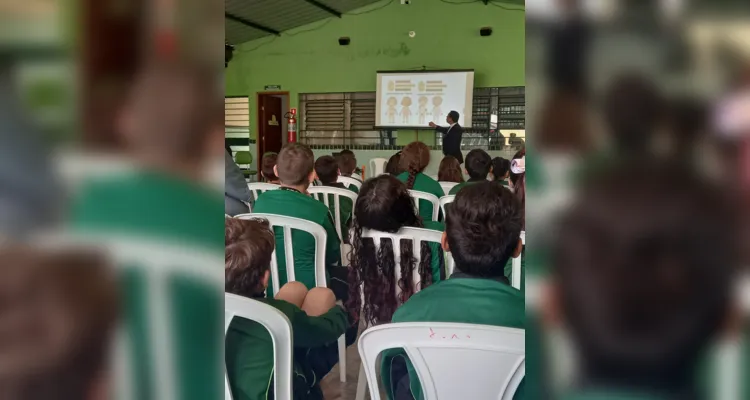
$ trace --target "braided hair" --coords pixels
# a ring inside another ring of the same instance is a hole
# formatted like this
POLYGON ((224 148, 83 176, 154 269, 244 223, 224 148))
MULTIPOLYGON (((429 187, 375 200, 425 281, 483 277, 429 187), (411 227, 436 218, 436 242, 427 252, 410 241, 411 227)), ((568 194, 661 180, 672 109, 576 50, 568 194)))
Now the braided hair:
POLYGON ((414 186, 416 175, 424 171, 430 161, 430 154, 428 146, 422 142, 413 142, 404 147, 401 154, 400 165, 400 169, 409 173, 406 183, 407 189, 412 190, 414 186))

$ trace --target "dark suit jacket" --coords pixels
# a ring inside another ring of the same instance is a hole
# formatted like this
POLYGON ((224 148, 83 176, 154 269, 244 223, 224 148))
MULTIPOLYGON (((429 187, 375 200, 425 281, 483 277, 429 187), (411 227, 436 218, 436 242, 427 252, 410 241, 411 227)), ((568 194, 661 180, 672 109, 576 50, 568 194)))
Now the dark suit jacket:
POLYGON ((231 216, 249 212, 248 208, 243 202, 252 203, 251 195, 241 169, 234 161, 231 155, 225 151, 225 213, 231 216))
POLYGON ((463 157, 461 151, 461 144, 463 132, 463 128, 457 123, 452 127, 445 127, 437 126, 435 130, 443 134, 443 154, 452 156, 458 159, 459 163, 463 164, 463 157))

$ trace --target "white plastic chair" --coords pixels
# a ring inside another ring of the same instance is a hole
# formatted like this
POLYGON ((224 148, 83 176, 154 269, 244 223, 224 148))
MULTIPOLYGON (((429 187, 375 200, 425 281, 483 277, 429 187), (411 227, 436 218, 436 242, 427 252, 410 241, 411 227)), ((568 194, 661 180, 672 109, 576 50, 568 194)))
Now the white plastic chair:
POLYGON ((348 258, 346 256, 350 250, 350 245, 344 243, 344 237, 341 228, 342 223, 341 218, 340 198, 344 197, 348 198, 352 201, 352 205, 356 204, 357 194, 347 189, 324 186, 318 186, 314 187, 309 187, 308 192, 316 199, 323 202, 326 206, 330 208, 330 203, 329 194, 333 196, 334 206, 334 215, 335 227, 341 242, 341 246, 342 264, 348 266, 347 262, 348 258))
POLYGON ((348 188, 352 185, 356 186, 358 191, 361 189, 362 182, 359 180, 354 178, 342 176, 338 176, 337 182, 342 183, 348 188))
MULTIPOLYGON (((274 393, 276 398, 283 399, 292 399, 293 338, 291 325, 286 315, 273 307, 258 301, 225 292, 225 336, 234 317, 239 317, 258 322, 268 330, 272 339, 274 354, 274 366, 273 370, 274 378, 274 393)), ((225 400, 233 400, 227 375, 225 370, 225 400)))
MULTIPOLYGON (((512 268, 511 285, 515 288, 521 290, 521 278, 522 270, 521 272, 522 260, 522 256, 523 252, 517 257, 512 259, 512 265, 511 263, 512 268)), ((525 231, 522 231, 520 237, 524 246, 525 246, 525 231)))
POLYGON ((382 158, 374 158, 370 160, 369 165, 370 173, 370 177, 376 177, 385 173, 385 167, 388 163, 388 159, 382 158))
POLYGON ((455 199, 455 195, 448 195, 441 197, 439 200, 440 210, 441 208, 444 217, 444 219, 447 214, 446 213, 446 205, 453 202, 455 199))
POLYGON ((442 182, 438 182, 441 186, 443 189, 445 195, 449 195, 451 189, 452 189, 460 183, 452 182, 446 182, 440 181, 442 182))
POLYGON ((378 355, 386 349, 403 348, 417 373, 426 400, 457 399, 484 399, 511 400, 525 374, 525 331, 521 329, 469 324, 420 322, 387 324, 367 329, 359 338, 358 348, 369 387, 371 400, 380 400, 376 370, 378 355))
POLYGON ((252 195, 254 200, 257 200, 260 194, 266 191, 271 190, 276 190, 280 188, 279 185, 261 182, 251 182, 246 184, 252 195))
MULTIPOLYGON (((325 229, 320 225, 307 220, 292 217, 261 213, 252 214, 241 214, 234 217, 241 219, 263 219, 268 220, 272 230, 276 227, 281 227, 283 231, 287 278, 287 282, 295 281, 293 246, 292 239, 292 229, 306 232, 314 237, 315 245, 315 287, 327 287, 325 260, 325 255, 327 236, 325 229)), ((271 264, 272 294, 276 295, 280 289, 276 248, 271 258, 271 264)), ((345 334, 338 339, 340 371, 341 382, 346 382, 345 334)))
POLYGON ((413 190, 409 190, 411 197, 415 199, 415 203, 417 211, 419 214, 420 206, 420 200, 428 201, 432 203, 432 221, 438 221, 439 209, 440 205, 438 197, 430 193, 419 191, 413 190))

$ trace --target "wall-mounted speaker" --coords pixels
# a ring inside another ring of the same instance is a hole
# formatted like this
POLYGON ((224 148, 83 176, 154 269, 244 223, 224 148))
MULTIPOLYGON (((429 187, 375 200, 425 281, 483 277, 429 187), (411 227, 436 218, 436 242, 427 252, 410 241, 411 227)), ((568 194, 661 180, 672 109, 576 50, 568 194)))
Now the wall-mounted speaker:
POLYGON ((338 39, 338 43, 343 46, 349 45, 350 43, 350 38, 348 37, 341 37, 338 39))
POLYGON ((480 29, 480 36, 484 37, 489 36, 492 34, 492 28, 490 27, 484 27, 480 29))

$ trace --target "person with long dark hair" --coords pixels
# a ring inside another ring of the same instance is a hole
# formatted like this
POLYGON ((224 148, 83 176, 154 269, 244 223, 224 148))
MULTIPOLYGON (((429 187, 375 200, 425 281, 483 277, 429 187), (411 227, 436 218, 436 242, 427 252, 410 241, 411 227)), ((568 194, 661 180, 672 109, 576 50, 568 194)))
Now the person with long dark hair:
POLYGON ((441 224, 423 220, 415 211, 414 202, 403 183, 389 175, 382 175, 366 181, 361 188, 354 210, 354 218, 349 273, 350 291, 347 307, 356 319, 361 317, 370 325, 389 322, 396 309, 413 295, 417 289, 422 289, 442 279, 444 272, 440 249, 437 243, 422 243, 421 249, 413 249, 413 245, 401 242, 400 265, 396 265, 393 250, 393 244, 387 239, 382 240, 378 250, 372 239, 361 237, 365 229, 394 233, 405 227, 413 227, 443 230, 441 224), (413 272, 416 267, 419 271, 420 281, 414 283, 413 272), (395 268, 400 268, 401 278, 399 282, 395 282, 395 268), (416 265, 414 251, 419 251, 421 256, 420 265, 416 265), (359 295, 363 286, 364 296, 359 295))
POLYGON ((510 160, 501 157, 497 157, 492 160, 492 165, 491 176, 493 181, 500 183, 504 186, 508 186, 508 179, 510 171, 510 160))
MULTIPOLYGON (((406 184, 407 189, 412 190, 420 191, 432 194, 439 198, 444 196, 444 191, 439 183, 427 175, 423 173, 430 161, 430 151, 426 144, 419 142, 413 142, 405 146, 402 152, 400 162, 400 167, 404 172, 398 175, 398 179, 406 184)), ((426 221, 432 221, 432 205, 429 201, 420 200, 419 208, 421 217, 426 221)))
POLYGON ((403 172, 400 168, 401 150, 389 158, 385 168, 385 172, 393 176, 397 176, 403 172))
POLYGON ((463 183, 464 179, 459 162, 455 157, 451 156, 445 156, 441 162, 439 167, 438 178, 438 182, 446 182, 463 183))

